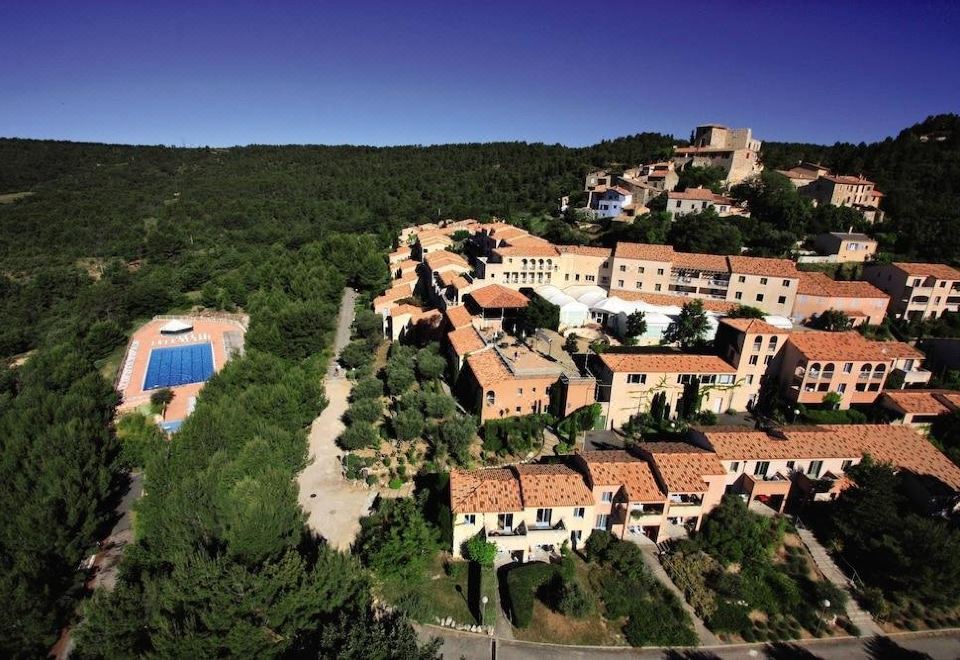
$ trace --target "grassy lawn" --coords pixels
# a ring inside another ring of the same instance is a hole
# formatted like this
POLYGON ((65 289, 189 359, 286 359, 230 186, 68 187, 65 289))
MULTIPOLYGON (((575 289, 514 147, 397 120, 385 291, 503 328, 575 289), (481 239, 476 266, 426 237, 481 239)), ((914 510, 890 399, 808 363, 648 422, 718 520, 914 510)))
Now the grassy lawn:
MULTIPOLYGON (((603 609, 596 591, 591 588, 585 589, 590 605, 590 613, 580 619, 563 614, 547 604, 539 597, 534 598, 531 621, 527 628, 515 628, 515 635, 519 640, 576 645, 625 645, 623 635, 619 632, 624 624, 622 620, 608 622, 602 615, 603 609)), ((591 572, 593 568, 577 556, 573 555, 577 580, 582 585, 587 586, 591 584, 591 572)))
POLYGON ((106 357, 96 361, 95 365, 99 370, 101 374, 106 380, 112 384, 117 376, 127 345, 123 344, 115 349, 106 357))
MULTIPOLYGON (((434 623, 437 618, 443 619, 449 617, 461 624, 480 624, 481 612, 475 613, 468 603, 468 599, 471 595, 470 574, 470 563, 460 560, 452 560, 447 553, 439 553, 418 583, 389 584, 383 585, 383 595, 390 603, 406 603, 415 619, 425 623, 434 623)), ((488 596, 487 614, 488 624, 493 625, 496 606, 496 581, 491 570, 486 579, 482 580, 481 595, 488 596)))

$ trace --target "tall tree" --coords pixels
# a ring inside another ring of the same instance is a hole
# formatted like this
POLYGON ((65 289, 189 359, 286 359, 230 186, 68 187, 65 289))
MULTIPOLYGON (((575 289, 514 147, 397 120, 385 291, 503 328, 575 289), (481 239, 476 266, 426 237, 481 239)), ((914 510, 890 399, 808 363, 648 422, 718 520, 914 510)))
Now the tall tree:
POLYGON ((710 328, 708 317, 701 300, 695 299, 684 305, 676 320, 669 325, 663 337, 664 343, 671 344, 675 343, 686 349, 697 347, 704 345, 710 328))

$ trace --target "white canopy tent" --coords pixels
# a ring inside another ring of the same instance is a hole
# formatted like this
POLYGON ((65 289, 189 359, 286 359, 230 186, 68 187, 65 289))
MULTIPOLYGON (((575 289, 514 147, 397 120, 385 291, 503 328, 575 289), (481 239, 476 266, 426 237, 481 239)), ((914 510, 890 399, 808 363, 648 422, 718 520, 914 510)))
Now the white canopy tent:
POLYGON ((590 321, 590 311, 587 305, 582 303, 551 285, 545 285, 534 290, 538 295, 559 308, 559 323, 561 327, 571 328, 583 326, 590 321))
POLYGON ((193 329, 193 325, 192 324, 179 319, 173 319, 164 324, 160 329, 161 334, 175 334, 189 331, 193 329))

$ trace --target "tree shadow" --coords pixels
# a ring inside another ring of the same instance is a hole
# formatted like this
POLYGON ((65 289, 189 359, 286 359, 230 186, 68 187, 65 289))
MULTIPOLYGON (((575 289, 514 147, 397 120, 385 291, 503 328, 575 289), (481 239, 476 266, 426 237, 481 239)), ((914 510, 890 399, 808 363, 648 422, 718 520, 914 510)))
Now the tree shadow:
POLYGON ((665 652, 664 655, 665 660, 717 660, 721 657, 711 652, 693 650, 678 650, 670 649, 665 652))
POLYGON ((764 647, 764 652, 767 658, 774 660, 813 660, 820 657, 807 649, 796 644, 778 642, 769 644, 764 647))
POLYGON ((888 637, 882 636, 875 636, 866 641, 865 648, 869 657, 873 660, 926 660, 932 658, 929 654, 922 652, 904 648, 888 637))

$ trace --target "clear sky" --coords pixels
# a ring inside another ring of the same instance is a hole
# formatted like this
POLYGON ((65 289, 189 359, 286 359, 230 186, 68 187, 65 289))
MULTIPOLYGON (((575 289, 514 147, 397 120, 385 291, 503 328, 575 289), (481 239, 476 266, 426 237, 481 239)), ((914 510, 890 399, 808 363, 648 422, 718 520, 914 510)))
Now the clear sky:
POLYGON ((520 140, 581 145, 646 130, 687 136, 694 124, 712 122, 751 127, 759 139, 831 142, 881 139, 934 113, 960 112, 960 2, 890 2, 741 0, 726 2, 517 1, 451 0, 429 1, 171 0, 0 0, 0 136, 132 143, 222 146, 255 143, 396 144, 520 140))

